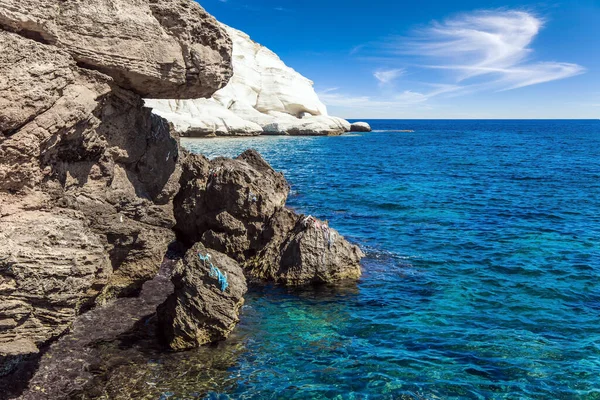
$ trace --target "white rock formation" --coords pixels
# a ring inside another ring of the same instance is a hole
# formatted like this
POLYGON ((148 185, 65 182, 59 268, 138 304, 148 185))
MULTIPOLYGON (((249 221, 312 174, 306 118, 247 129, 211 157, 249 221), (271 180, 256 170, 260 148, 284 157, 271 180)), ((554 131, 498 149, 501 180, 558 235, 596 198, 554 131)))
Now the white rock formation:
POLYGON ((354 132, 371 132, 372 130, 370 126, 367 122, 355 122, 351 124, 351 131, 354 132))
POLYGON ((350 124, 342 119, 328 116, 326 107, 319 99, 313 88, 314 83, 283 63, 277 55, 265 47, 251 40, 249 36, 239 30, 223 25, 233 41, 233 76, 227 85, 208 99, 182 100, 163 100, 147 99, 146 105, 154 109, 155 113, 169 120, 183 136, 284 134, 297 135, 338 135, 350 130, 350 124))

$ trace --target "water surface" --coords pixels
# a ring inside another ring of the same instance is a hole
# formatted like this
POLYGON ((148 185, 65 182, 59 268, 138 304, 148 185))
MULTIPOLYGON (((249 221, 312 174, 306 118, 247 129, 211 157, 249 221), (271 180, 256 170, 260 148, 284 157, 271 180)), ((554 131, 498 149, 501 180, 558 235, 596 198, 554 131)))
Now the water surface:
MULTIPOLYGON (((288 204, 297 210, 329 221, 348 239, 359 244, 368 254, 363 263, 364 275, 357 284, 299 290, 276 288, 255 289, 249 294, 232 345, 238 350, 221 375, 194 395, 215 398, 256 399, 387 399, 406 398, 429 399, 600 399, 600 121, 379 121, 369 121, 376 132, 335 137, 264 137, 237 139, 182 139, 185 148, 210 156, 236 156, 249 147, 257 149, 275 168, 284 172, 293 189, 288 204), (396 131, 413 128, 414 133, 396 131)), ((167 394, 185 398, 192 393, 175 389, 167 394)), ((209 351, 228 351, 226 346, 209 351)))

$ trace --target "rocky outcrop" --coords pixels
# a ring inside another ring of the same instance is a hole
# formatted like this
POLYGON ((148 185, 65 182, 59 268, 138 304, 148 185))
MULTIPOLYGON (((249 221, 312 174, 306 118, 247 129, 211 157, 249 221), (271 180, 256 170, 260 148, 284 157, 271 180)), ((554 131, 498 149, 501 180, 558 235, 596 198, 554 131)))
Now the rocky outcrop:
POLYGON ((83 68, 99 71, 113 78, 119 86, 133 91, 143 96, 158 98, 189 98, 208 97, 227 83, 231 75, 231 40, 214 18, 197 5, 187 0, 121 0, 99 1, 17 0, 1 0, 0 5, 0 27, 63 50, 83 68))
POLYGON ((196 243, 186 254, 185 258, 176 265, 172 280, 175 286, 175 291, 157 310, 159 327, 168 346, 174 350, 184 350, 197 347, 201 345, 225 339, 231 332, 239 320, 239 311, 244 302, 243 297, 247 290, 246 281, 242 269, 237 262, 223 254, 216 251, 207 249, 202 243, 196 243))
POLYGON ((351 124, 351 131, 354 132, 371 132, 372 130, 369 124, 365 122, 355 122, 351 124))
POLYGON ((270 281, 291 285, 332 282, 344 279, 357 279, 360 275, 361 250, 349 243, 326 223, 311 217, 301 216, 284 207, 290 188, 282 174, 278 173, 254 150, 248 150, 235 159, 218 158, 210 161, 203 156, 188 154, 183 162, 182 187, 175 200, 176 230, 181 239, 193 242, 200 241, 210 248, 226 254, 242 264, 248 277, 256 281, 270 281))
POLYGON ((231 42, 223 29, 195 2, 187 0, 112 0, 108 2, 41 0, 1 0, 0 5, 0 195, 0 356, 3 362, 0 373, 9 372, 14 364, 64 332, 79 313, 113 297, 136 294, 144 282, 156 275, 168 245, 174 238, 173 198, 178 191, 181 171, 178 145, 167 122, 144 107, 140 95, 159 97, 188 97, 209 96, 226 83, 231 75, 231 42))
MULTIPOLYGON (((92 341, 112 340, 138 323, 142 315, 114 311, 114 329, 90 333, 73 322, 97 304, 107 307, 125 303, 114 298, 136 297, 148 280, 154 278, 176 233, 192 248, 174 273, 175 293, 160 307, 161 328, 171 348, 179 350, 222 339, 232 330, 246 289, 244 273, 250 278, 293 284, 357 278, 361 253, 319 220, 312 224, 284 207, 290 186, 256 153, 250 150, 234 160, 224 159, 211 160, 181 152, 170 123, 144 106, 142 96, 157 98, 209 96, 226 84, 231 74, 231 41, 222 28, 192 0, 112 0, 108 1, 0 0, 0 108, 0 376, 11 373, 21 362, 34 360, 37 353, 72 328, 74 337, 54 343, 34 382, 56 382, 57 396, 73 382, 52 363, 62 359, 69 372, 88 368, 95 354, 92 341), (197 252, 208 252, 218 272, 199 261, 197 252)), ((256 104, 247 110, 264 118, 295 118, 306 112, 316 115, 284 130, 301 134, 318 131, 311 120, 327 125, 320 133, 347 128, 345 121, 319 115, 319 103, 296 103, 292 93, 281 92, 277 99, 257 97, 256 104), (263 107, 278 109, 264 114, 263 107)), ((168 295, 161 288, 160 297, 133 302, 146 317, 168 295)), ((241 120, 239 127, 226 132, 252 132, 255 127, 241 120)), ((101 326, 107 321, 107 313, 88 315, 101 326)), ((278 86, 276 69, 262 89, 278 86)), ((276 132, 284 128, 260 123, 260 130, 276 132)))
POLYGON ((112 272, 112 266, 100 236, 91 230, 82 213, 66 209, 53 212, 41 210, 18 210, 19 212, 5 214, 0 220, 2 227, 0 231, 0 253, 4 259, 0 261, 0 291, 2 298, 0 305, 0 353, 9 354, 15 343, 29 344, 25 347, 37 353, 37 344, 44 343, 48 338, 57 336, 66 330, 80 310, 86 307, 86 303, 98 296, 99 292, 108 282, 112 272))
POLYGON ((284 64, 282 60, 273 52, 250 39, 245 33, 223 25, 233 40, 233 77, 225 87, 215 93, 211 99, 183 100, 146 100, 146 104, 154 109, 154 112, 172 122, 179 133, 184 136, 215 136, 274 134, 299 135, 338 135, 350 130, 350 124, 345 120, 327 115, 326 107, 319 99, 313 88, 314 83, 284 64))

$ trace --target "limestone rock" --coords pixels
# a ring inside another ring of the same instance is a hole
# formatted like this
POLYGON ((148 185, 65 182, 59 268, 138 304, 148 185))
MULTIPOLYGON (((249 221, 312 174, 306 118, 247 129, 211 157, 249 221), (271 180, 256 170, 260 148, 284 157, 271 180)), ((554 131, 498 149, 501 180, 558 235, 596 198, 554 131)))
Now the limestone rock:
POLYGON ((269 227, 262 233, 266 243, 256 256, 246 261, 248 277, 253 280, 266 280, 290 286, 307 284, 330 283, 345 280, 353 280, 361 277, 360 261, 364 254, 358 247, 349 243, 334 229, 330 227, 328 223, 317 219, 311 216, 298 215, 289 209, 280 209, 270 220, 269 227))
POLYGON ((344 279, 357 279, 360 275, 360 260, 363 255, 357 247, 350 244, 326 223, 312 219, 319 229, 314 231, 313 226, 302 222, 304 218, 284 207, 290 188, 282 174, 278 173, 254 150, 248 150, 234 160, 220 158, 210 161, 203 156, 188 154, 183 161, 182 188, 175 201, 176 230, 181 240, 193 242, 200 241, 206 246, 228 255, 243 265, 247 276, 253 280, 268 281, 291 285, 332 282, 344 279))
POLYGON ((223 28, 195 2, 188 0, 112 0, 108 1, 10 0, 0 0, 0 26, 6 29, 65 50, 80 66, 100 71, 112 77, 122 87, 132 90, 141 95, 157 98, 189 98, 208 97, 226 84, 231 76, 231 41, 223 28))
POLYGON ((182 136, 235 135, 276 134, 281 135, 338 135, 350 130, 350 124, 339 118, 328 116, 326 107, 319 99, 313 88, 313 82, 287 66, 283 62, 275 53, 253 41, 244 33, 230 27, 223 25, 233 41, 233 76, 228 84, 213 95, 212 99, 180 100, 147 100, 146 104, 153 109, 155 113, 174 123, 176 129, 182 136))
POLYGON ((182 188, 175 200, 175 209, 177 221, 176 229, 180 236, 181 240, 193 243, 201 240, 216 250, 226 253, 239 261, 243 261, 256 247, 260 239, 260 234, 271 215, 284 206, 289 190, 289 186, 283 175, 273 170, 255 150, 248 150, 236 159, 219 158, 210 161, 203 156, 188 154, 183 163, 182 188))
POLYGON ((198 99, 193 101, 177 100, 158 100, 154 99, 145 101, 146 106, 154 108, 156 114, 161 116, 173 124, 180 136, 189 137, 228 136, 252 136, 261 134, 263 131, 262 127, 258 124, 242 118, 224 107, 213 99, 198 99))
POLYGON ((212 96, 227 109, 233 103, 240 103, 250 105, 259 112, 266 113, 273 111, 285 113, 293 116, 300 117, 305 113, 313 115, 327 115, 326 107, 320 101, 313 88, 313 82, 303 76, 284 64, 282 60, 273 52, 265 47, 255 42, 246 34, 236 29, 223 25, 233 42, 233 64, 234 74, 227 86, 212 96))
POLYGON ((208 249, 199 242, 187 252, 184 260, 175 267, 172 280, 176 291, 158 309, 159 328, 170 348, 174 350, 185 350, 209 343, 225 339, 231 332, 239 320, 239 311, 244 302, 243 297, 247 290, 246 281, 242 269, 235 261, 223 254, 213 250, 208 249), (226 283, 219 279, 218 273, 223 274, 226 283), (210 259, 203 261, 200 256, 205 257, 209 255, 210 259))
POLYGON ((310 283, 324 283, 350 279, 358 279, 361 275, 360 260, 364 255, 357 246, 351 245, 335 230, 329 227, 327 223, 303 215, 281 247, 280 267, 274 274, 273 279, 278 282, 284 282, 289 285, 294 285, 310 283))
POLYGON ((371 128, 369 124, 365 122, 355 122, 351 124, 351 131, 354 132, 371 132, 372 129, 371 128))
POLYGON ((20 351, 13 356, 21 356, 22 347, 14 343, 28 343, 28 352, 50 339, 59 335, 68 327, 80 310, 90 303, 108 281, 112 268, 101 238, 89 228, 82 213, 69 210, 54 212, 22 210, 0 217, 0 298, 0 352, 9 357, 10 349, 20 351))

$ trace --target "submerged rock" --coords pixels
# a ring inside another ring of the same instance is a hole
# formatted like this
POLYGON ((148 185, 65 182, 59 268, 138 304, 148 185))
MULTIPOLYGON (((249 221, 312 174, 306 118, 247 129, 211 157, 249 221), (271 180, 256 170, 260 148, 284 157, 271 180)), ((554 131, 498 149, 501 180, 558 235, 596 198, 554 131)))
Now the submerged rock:
POLYGON ((254 150, 248 150, 235 159, 218 158, 211 161, 200 155, 187 154, 183 163, 181 190, 175 200, 176 229, 181 239, 191 242, 200 241, 208 247, 224 253, 241 263, 248 277, 254 280, 269 281, 291 285, 332 282, 344 279, 357 279, 360 275, 360 261, 362 254, 358 247, 350 244, 326 223, 313 218, 305 218, 286 208, 285 204, 290 188, 282 174, 277 172, 254 150))
MULTIPOLYGON (((153 279, 145 283, 139 296, 134 298, 119 298, 102 307, 98 307, 76 318, 73 323, 69 334, 62 337, 50 346, 40 360, 38 369, 31 379, 20 399, 27 400, 73 398, 86 398, 78 394, 88 391, 93 384, 94 377, 102 372, 101 368, 106 368, 98 365, 105 356, 101 343, 114 343, 124 351, 127 344, 142 340, 149 334, 145 330, 155 330, 156 307, 165 301, 173 291, 173 286, 169 279, 174 260, 165 258, 159 274, 153 279)), ((0 391, 14 391, 26 382, 13 381, 5 388, 0 380, 0 391)), ((130 360, 112 359, 112 366, 120 362, 130 362, 130 360)))
POLYGON ((354 132, 371 132, 372 130, 369 124, 365 122, 355 122, 351 124, 351 131, 354 132))
POLYGON ((216 251, 207 249, 203 244, 197 243, 186 254, 185 258, 175 266, 172 281, 175 287, 174 293, 157 310, 160 331, 169 347, 174 350, 185 350, 227 338, 239 320, 239 311, 244 302, 243 297, 247 290, 246 281, 242 269, 237 262, 223 254, 216 251))

